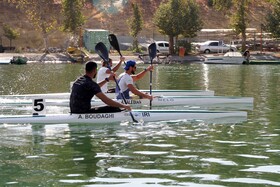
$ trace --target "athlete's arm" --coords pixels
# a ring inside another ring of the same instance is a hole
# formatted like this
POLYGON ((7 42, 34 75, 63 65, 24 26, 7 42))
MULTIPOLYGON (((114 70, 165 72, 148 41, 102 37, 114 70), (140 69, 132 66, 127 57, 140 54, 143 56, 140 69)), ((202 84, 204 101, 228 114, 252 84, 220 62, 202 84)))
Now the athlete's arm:
POLYGON ((100 92, 95 95, 100 99, 106 104, 113 107, 125 108, 127 110, 131 111, 131 107, 128 105, 117 102, 107 97, 104 93, 100 92))
POLYGON ((138 97, 146 98, 152 100, 153 98, 154 97, 150 95, 140 91, 136 88, 132 85, 134 84, 129 84, 127 85, 130 91, 134 94, 140 96, 138 97))

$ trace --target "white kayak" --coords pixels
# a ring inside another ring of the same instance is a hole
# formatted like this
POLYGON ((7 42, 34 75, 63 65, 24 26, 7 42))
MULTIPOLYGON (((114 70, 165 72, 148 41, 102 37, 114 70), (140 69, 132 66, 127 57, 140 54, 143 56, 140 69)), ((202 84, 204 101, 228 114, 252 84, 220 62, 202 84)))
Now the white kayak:
MULTIPOLYGON (((131 112, 135 119, 140 122, 141 121, 147 122, 158 121, 183 120, 192 121, 197 120, 205 122, 218 123, 239 123, 247 120, 247 112, 241 111, 219 111, 197 110, 133 110, 131 112)), ((59 114, 37 115, 20 115, 0 116, 0 124, 57 124, 66 123, 70 124, 75 123, 82 124, 83 123, 89 124, 112 123, 127 121, 132 121, 129 111, 121 111, 123 112, 109 113, 101 113, 79 114, 59 114)))
POLYGON ((11 61, 13 57, 12 56, 8 57, 3 56, 5 57, 0 57, 0 65, 5 65, 3 64, 7 65, 5 64, 11 64, 11 61))
MULTIPOLYGON (((227 108, 233 109, 235 108, 249 110, 253 109, 253 97, 237 97, 215 96, 163 96, 154 98, 152 102, 152 106, 156 107, 171 106, 186 106, 191 107, 197 106, 202 108, 204 107, 227 108)), ((0 99, 0 106, 26 106, 32 104, 32 100, 28 99, 0 99)), ((149 107, 150 103, 149 99, 128 99, 127 102, 129 104, 134 108, 149 107)), ((69 106, 69 99, 61 100, 63 99, 46 99, 45 104, 48 106, 69 106)), ((93 107, 94 106, 105 105, 100 99, 93 99, 91 103, 93 107)), ((118 100, 114 99, 119 102, 123 102, 123 100, 118 100)))
MULTIPOLYGON (((214 91, 210 90, 153 90, 152 93, 155 96, 160 96, 164 95, 165 96, 178 96, 176 95, 185 96, 214 96, 214 91)), ((53 99, 69 99, 70 97, 70 93, 68 92, 64 92, 66 93, 56 93, 36 94, 32 94, 12 95, 0 95, 1 98, 23 98, 30 99, 34 98, 53 99)), ((115 93, 106 93, 107 96, 111 98, 115 98, 116 97, 115 93)), ((149 90, 139 90, 145 92, 149 92, 149 90)))

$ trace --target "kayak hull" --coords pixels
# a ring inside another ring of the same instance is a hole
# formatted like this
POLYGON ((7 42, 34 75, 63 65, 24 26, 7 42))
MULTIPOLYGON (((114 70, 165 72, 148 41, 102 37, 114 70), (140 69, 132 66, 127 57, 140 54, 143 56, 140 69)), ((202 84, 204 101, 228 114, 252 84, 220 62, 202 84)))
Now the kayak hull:
MULTIPOLYGON (((176 106, 186 106, 190 107, 197 106, 203 108, 203 107, 224 108, 228 108, 232 109, 234 108, 238 109, 253 110, 253 97, 235 97, 213 96, 164 96, 162 97, 157 97, 153 99, 152 104, 153 107, 176 106)), ((0 99, 1 101, 0 106, 24 106, 33 104, 31 100, 19 99, 13 100, 15 99, 0 99)), ((129 104, 134 108, 138 108, 149 107, 150 103, 149 99, 128 99, 127 102, 129 104)), ((62 106, 69 107, 69 99, 62 100, 54 99, 49 99, 45 101, 46 106, 62 106)), ((93 99, 91 103, 93 107, 94 106, 105 105, 100 99, 93 99)), ((114 100, 122 103, 123 103, 123 100, 114 100)))
MULTIPOLYGON (((219 111, 197 110, 133 110, 131 112, 135 119, 139 121, 149 122, 156 121, 184 120, 190 121, 197 120, 201 120, 206 122, 210 122, 233 123, 239 123, 247 120, 247 112, 241 111, 219 111)), ((43 124, 74 123, 85 123, 89 124, 112 123, 126 121, 132 121, 129 111, 121 111, 123 112, 109 113, 101 113, 79 114, 60 114, 38 115, 22 115, 0 116, 0 124, 43 124)))

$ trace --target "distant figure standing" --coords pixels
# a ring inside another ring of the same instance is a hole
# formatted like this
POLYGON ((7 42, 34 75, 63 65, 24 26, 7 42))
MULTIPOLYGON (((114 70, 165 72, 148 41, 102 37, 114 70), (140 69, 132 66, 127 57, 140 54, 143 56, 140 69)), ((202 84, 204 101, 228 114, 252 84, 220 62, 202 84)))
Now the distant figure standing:
POLYGON ((250 54, 249 50, 245 50, 245 53, 244 51, 243 55, 246 60, 246 63, 249 63, 250 54))

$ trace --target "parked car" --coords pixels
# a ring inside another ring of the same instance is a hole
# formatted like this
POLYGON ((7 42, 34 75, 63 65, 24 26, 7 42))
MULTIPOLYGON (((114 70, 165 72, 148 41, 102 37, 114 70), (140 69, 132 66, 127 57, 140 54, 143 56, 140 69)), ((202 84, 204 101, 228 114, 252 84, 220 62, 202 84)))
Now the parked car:
POLYGON ((237 51, 237 50, 236 46, 225 44, 224 45, 223 41, 207 41, 203 43, 202 43, 195 48, 200 52, 207 53, 218 53, 216 52, 225 53, 230 51, 234 52, 232 51, 237 51))
POLYGON ((160 53, 169 53, 169 42, 165 41, 157 41, 155 42, 156 44, 157 52, 160 53))

